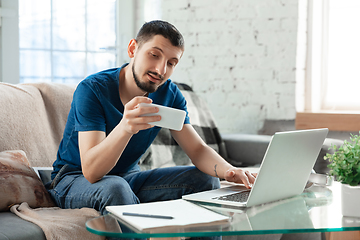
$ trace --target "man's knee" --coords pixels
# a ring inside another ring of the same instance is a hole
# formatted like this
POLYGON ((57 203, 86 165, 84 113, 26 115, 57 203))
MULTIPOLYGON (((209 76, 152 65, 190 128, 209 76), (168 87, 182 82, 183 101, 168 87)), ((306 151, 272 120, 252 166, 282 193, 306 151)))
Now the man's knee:
MULTIPOLYGON (((98 191, 93 196, 98 199, 99 202, 101 202, 102 207, 113 205, 122 205, 135 204, 140 202, 133 192, 129 185, 125 180, 120 177, 109 177, 105 176, 103 179, 98 182, 98 191)), ((103 209, 98 209, 101 211, 103 209)))

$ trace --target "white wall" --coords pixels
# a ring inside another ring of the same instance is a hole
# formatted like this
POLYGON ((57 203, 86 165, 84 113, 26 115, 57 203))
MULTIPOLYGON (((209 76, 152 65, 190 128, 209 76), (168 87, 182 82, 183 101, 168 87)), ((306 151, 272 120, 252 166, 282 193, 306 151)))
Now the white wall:
MULTIPOLYGON (((208 104, 212 111, 221 132, 234 132, 257 133, 262 127, 265 119, 295 119, 295 88, 296 50, 298 15, 298 0, 158 0, 161 4, 161 18, 172 23, 182 32, 185 39, 186 47, 184 55, 171 80, 189 84, 208 104)), ((143 22, 144 0, 137 0, 137 22, 135 26, 141 26, 143 22)))

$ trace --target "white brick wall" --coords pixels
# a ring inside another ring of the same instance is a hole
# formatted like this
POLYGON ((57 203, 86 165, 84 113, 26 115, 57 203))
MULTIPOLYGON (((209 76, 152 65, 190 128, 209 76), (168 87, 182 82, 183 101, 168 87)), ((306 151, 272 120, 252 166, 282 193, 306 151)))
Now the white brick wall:
MULTIPOLYGON (((295 83, 296 49, 298 13, 298 0, 159 0, 161 7, 161 18, 172 23, 182 32, 186 43, 184 55, 173 75, 171 80, 189 84, 209 105, 221 132, 234 132, 257 133, 262 127, 265 119, 295 119, 295 83)), ((144 0, 137 0, 137 22, 136 26, 140 27, 144 21, 142 17, 144 0)))

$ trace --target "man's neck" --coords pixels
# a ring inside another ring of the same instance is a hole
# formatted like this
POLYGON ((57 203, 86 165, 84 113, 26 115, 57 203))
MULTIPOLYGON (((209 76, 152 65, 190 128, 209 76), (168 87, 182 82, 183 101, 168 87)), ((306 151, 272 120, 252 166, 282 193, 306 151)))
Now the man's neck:
POLYGON ((138 88, 133 78, 132 68, 131 68, 130 64, 125 67, 121 69, 119 76, 119 92, 120 98, 123 104, 124 105, 132 99, 137 96, 144 96, 149 94, 145 92, 138 88))

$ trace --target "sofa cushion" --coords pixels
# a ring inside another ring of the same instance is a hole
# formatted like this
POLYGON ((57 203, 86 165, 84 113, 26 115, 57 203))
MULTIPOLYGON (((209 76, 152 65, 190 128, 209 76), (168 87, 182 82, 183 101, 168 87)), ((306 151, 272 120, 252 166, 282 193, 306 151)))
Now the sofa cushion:
POLYGON ((233 134, 222 134, 222 137, 225 143, 228 154, 228 162, 234 166, 239 167, 250 167, 260 165, 262 161, 268 146, 271 140, 272 136, 251 134, 238 133, 233 134))
POLYGON ((12 212, 0 212, 0 240, 46 240, 45 234, 40 227, 35 224, 20 218, 12 212))
POLYGON ((0 110, 1 114, 0 123, 0 151, 21 149, 25 152, 34 167, 50 167, 56 158, 57 149, 62 137, 71 103, 74 87, 62 84, 50 83, 20 84, 16 84, 0 83, 0 110))
POLYGON ((0 152, 0 211, 7 211, 11 205, 27 202, 32 208, 55 206, 50 196, 46 190, 43 184, 35 172, 31 167, 24 152, 20 150, 13 150, 9 151, 0 152))
MULTIPOLYGON (((187 108, 189 113, 190 121, 195 130, 205 142, 209 146, 219 153, 222 157, 227 158, 227 155, 224 142, 223 141, 216 126, 213 116, 206 104, 188 85, 176 83, 187 101, 187 108)), ((179 165, 192 165, 191 161, 172 137, 169 129, 162 128, 152 144, 141 158, 140 165, 142 169, 151 169, 161 167, 167 167, 179 165)))

